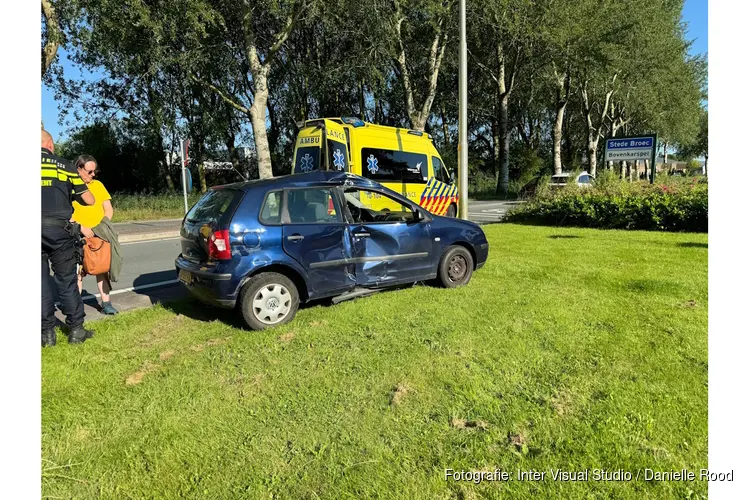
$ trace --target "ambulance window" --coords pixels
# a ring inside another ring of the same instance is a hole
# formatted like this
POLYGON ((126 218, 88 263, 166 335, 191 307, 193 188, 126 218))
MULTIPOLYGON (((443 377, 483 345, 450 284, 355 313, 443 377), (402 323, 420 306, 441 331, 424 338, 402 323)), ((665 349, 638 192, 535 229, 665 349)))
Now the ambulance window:
POLYGON ((340 142, 329 140, 327 141, 329 160, 330 170, 348 172, 349 170, 349 166, 347 150, 346 146, 340 142))
POLYGON ((437 180, 444 183, 449 184, 450 182, 450 177, 448 176, 444 166, 441 160, 437 157, 432 157, 432 163, 434 175, 437 180))
POLYGON ((302 147, 297 149, 297 155, 294 169, 294 173, 305 173, 320 169, 320 147, 302 147))
POLYGON ((427 183, 427 156, 423 154, 370 148, 362 148, 362 172, 363 176, 379 182, 427 183))

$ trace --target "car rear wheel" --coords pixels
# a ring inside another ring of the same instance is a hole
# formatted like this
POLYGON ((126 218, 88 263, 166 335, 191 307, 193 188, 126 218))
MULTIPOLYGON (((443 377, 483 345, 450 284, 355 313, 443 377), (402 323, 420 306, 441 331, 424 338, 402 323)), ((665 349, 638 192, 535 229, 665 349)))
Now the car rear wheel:
POLYGON ((453 218, 455 218, 457 213, 457 209, 455 204, 451 204, 448 209, 446 213, 446 217, 453 218))
POLYGON ((465 285, 470 281, 473 272, 474 262, 471 254, 465 247, 458 245, 453 245, 446 250, 440 260, 438 268, 438 282, 444 287, 449 288, 453 288, 465 285))
POLYGON ((270 272, 255 275, 245 284, 240 293, 240 305, 243 318, 250 328, 254 330, 260 330, 284 324, 290 322, 295 316, 299 306, 299 296, 297 288, 291 280, 282 274, 270 272))

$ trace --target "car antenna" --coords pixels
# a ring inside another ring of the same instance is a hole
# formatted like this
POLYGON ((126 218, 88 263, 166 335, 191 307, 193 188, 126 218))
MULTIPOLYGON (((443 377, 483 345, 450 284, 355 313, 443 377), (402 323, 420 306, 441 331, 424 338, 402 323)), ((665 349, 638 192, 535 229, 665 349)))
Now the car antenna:
POLYGON ((248 179, 238 170, 237 169, 234 165, 233 163, 232 166, 232 167, 238 174, 243 180, 243 181, 248 182, 248 179))

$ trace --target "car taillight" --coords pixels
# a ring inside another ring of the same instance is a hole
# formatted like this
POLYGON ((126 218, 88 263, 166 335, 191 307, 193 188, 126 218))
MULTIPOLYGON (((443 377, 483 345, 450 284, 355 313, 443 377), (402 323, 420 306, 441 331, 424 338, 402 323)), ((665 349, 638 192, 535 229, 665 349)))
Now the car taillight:
POLYGON ((229 230, 219 230, 212 234, 208 241, 209 257, 216 260, 231 260, 231 254, 229 230))

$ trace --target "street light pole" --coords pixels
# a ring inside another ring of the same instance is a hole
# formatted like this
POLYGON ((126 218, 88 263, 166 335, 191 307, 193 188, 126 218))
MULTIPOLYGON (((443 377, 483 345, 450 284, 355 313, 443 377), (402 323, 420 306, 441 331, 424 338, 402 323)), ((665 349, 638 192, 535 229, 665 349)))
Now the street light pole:
POLYGON ((459 183, 459 217, 468 221, 468 176, 467 103, 467 53, 466 30, 466 0, 460 0, 459 4, 460 14, 460 37, 459 70, 459 130, 458 153, 459 183))

